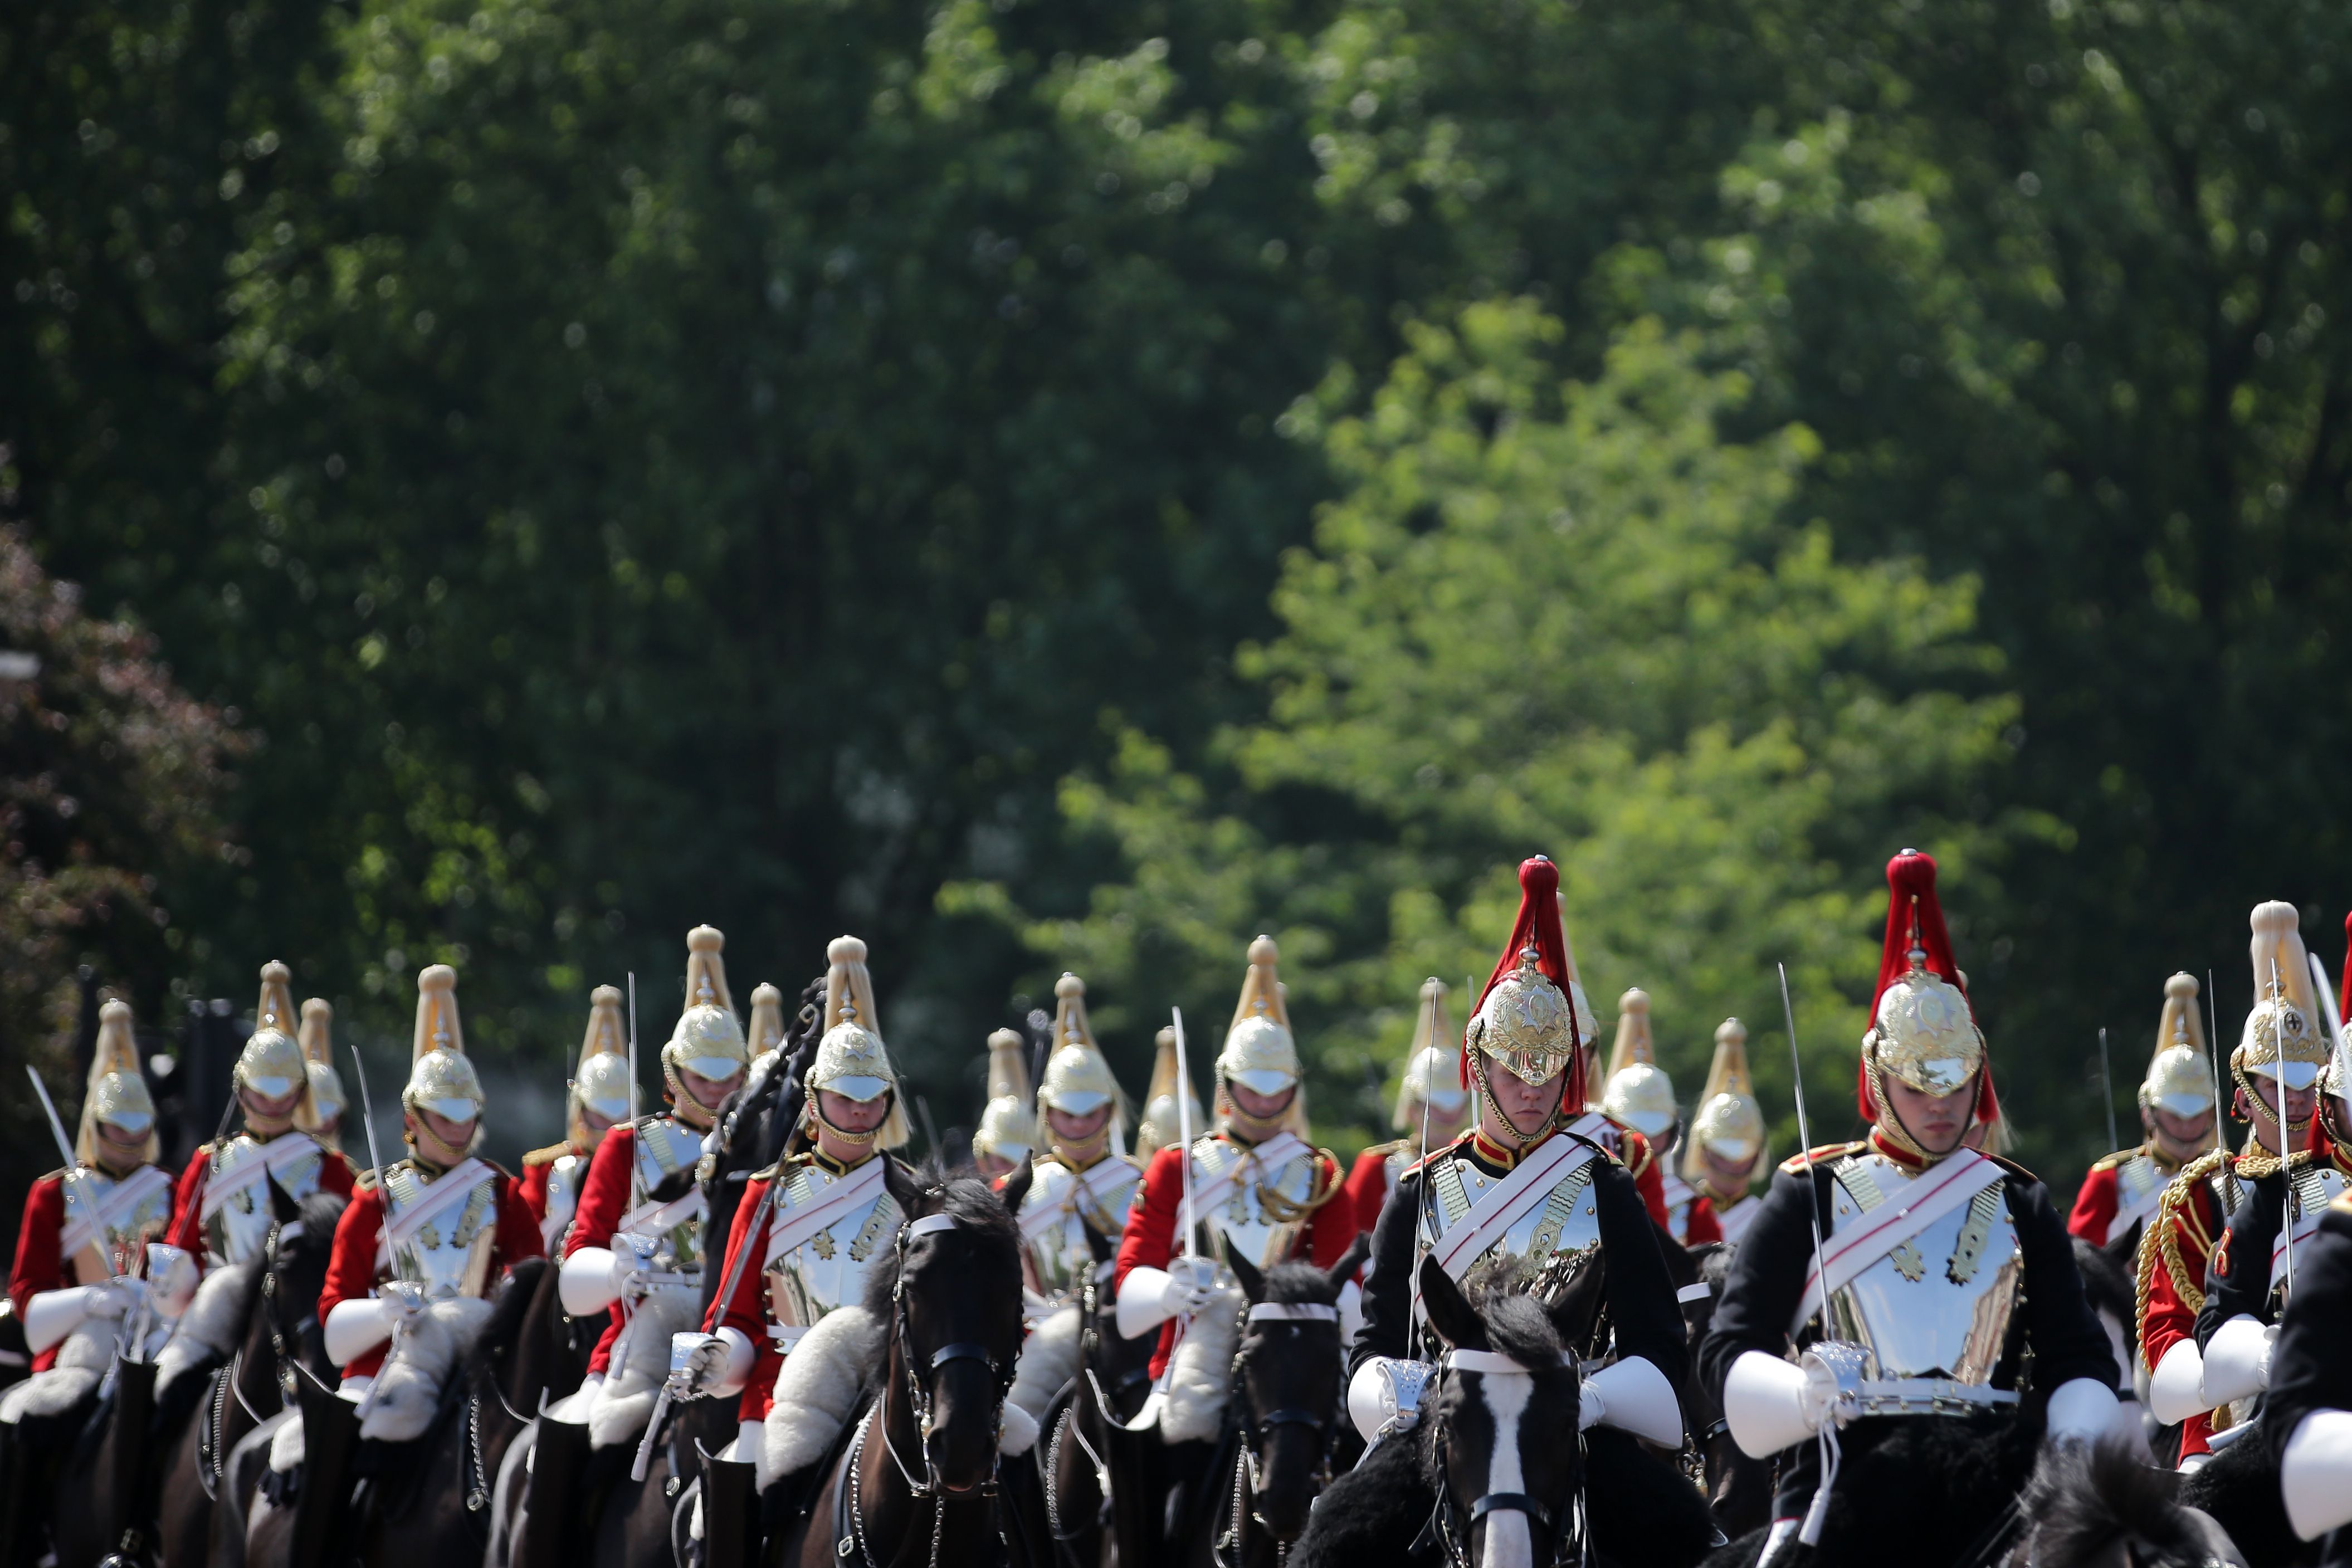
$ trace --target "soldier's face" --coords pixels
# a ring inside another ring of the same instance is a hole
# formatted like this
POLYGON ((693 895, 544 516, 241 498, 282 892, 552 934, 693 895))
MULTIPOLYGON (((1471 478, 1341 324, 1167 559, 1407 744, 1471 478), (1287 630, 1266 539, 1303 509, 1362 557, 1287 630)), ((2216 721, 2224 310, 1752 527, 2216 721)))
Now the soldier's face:
POLYGON ((249 1120, 265 1123, 281 1124, 289 1121, 302 1092, 299 1087, 278 1096, 269 1097, 261 1095, 249 1089, 241 1088, 237 1092, 240 1103, 249 1120))
POLYGON ((1736 1162, 1723 1158, 1703 1144, 1700 1150, 1702 1163, 1717 1189, 1727 1191, 1738 1189, 1747 1184, 1756 1163, 1754 1158, 1736 1162))
POLYGON ((1238 1082, 1229 1082, 1226 1087, 1234 1105, 1246 1115, 1261 1121, 1269 1120, 1279 1115, 1287 1108, 1296 1092, 1295 1086, 1273 1095, 1261 1094, 1238 1082))
POLYGON ((478 1119, 453 1120, 429 1110, 420 1108, 411 1113, 412 1124, 421 1124, 423 1129, 447 1149, 462 1153, 471 1145, 478 1119))
POLYGON ((1563 1074, 1558 1074, 1540 1085, 1532 1085, 1490 1061, 1486 1065, 1486 1076, 1494 1105, 1508 1124, 1507 1128, 1489 1128, 1490 1132, 1521 1140, 1537 1134, 1559 1106, 1563 1091, 1563 1074))
POLYGON ((1890 1106, 1912 1138, 1931 1155, 1948 1154, 1959 1145, 1973 1113, 1977 1097, 1973 1082, 1949 1093, 1934 1096, 1915 1088, 1888 1073, 1883 1078, 1890 1106))
POLYGON ((856 1101, 832 1091, 819 1089, 819 1103, 824 1121, 848 1133, 856 1134, 870 1132, 879 1127, 887 1116, 891 1102, 889 1094, 881 1094, 869 1101, 856 1101))
POLYGON ((681 1067, 677 1071, 678 1081, 688 1094, 704 1109, 715 1111, 742 1083, 743 1074, 740 1070, 722 1079, 712 1079, 681 1067))
POLYGON ((2200 1114, 2185 1116, 2168 1112, 2160 1108, 2151 1107, 2148 1112, 2153 1129, 2162 1141, 2178 1149, 2194 1148, 2204 1141, 2213 1125, 2213 1113, 2210 1110, 2200 1114))
POLYGON ((148 1133, 143 1130, 134 1135, 110 1123, 101 1120, 95 1124, 94 1152, 100 1166, 112 1173, 127 1171, 143 1163, 148 1133))

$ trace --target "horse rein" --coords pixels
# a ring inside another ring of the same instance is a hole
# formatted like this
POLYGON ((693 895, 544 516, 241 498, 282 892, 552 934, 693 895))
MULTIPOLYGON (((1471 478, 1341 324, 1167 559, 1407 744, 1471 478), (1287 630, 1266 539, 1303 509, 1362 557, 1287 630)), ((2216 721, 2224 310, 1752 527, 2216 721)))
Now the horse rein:
MULTIPOLYGON (((215 1386, 205 1409, 205 1423, 199 1433, 198 1479, 208 1500, 217 1501, 219 1484, 225 1475, 226 1457, 220 1439, 226 1428, 227 1399, 231 1393, 257 1427, 268 1418, 247 1398, 240 1383, 245 1353, 241 1343, 225 1364, 215 1372, 215 1386)), ((258 1288, 264 1303, 274 1303, 278 1291, 278 1247, 303 1237, 305 1224, 299 1219, 281 1223, 274 1219, 261 1247, 262 1271, 258 1288)), ((265 1304, 263 1317, 268 1325, 275 1368, 273 1381, 279 1389, 281 1412, 295 1396, 294 1372, 289 1364, 286 1335, 271 1305, 265 1304)))

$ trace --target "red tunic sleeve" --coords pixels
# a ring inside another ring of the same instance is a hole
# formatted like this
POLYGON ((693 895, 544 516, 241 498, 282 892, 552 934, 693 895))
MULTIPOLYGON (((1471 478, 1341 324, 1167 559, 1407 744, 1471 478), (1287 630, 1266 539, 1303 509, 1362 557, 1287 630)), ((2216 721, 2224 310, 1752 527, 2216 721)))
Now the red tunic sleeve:
MULTIPOLYGON (((338 1223, 316 1312, 321 1323, 342 1301, 372 1296, 377 1279, 376 1260, 383 1210, 380 1189, 373 1187, 355 1193, 338 1223)), ((354 1358, 343 1370, 344 1376, 373 1375, 382 1364, 385 1347, 380 1344, 354 1358)))
POLYGON ((1670 1235, 1671 1228, 1663 1188, 1663 1178, 1654 1149, 1645 1137, 1634 1128, 1620 1127, 1620 1155, 1625 1167, 1634 1177, 1637 1189, 1654 1222, 1670 1235))
POLYGON ((496 1262, 499 1269, 510 1270, 520 1260, 546 1256, 544 1243, 536 1219, 522 1194, 520 1180, 501 1171, 495 1246, 497 1254, 496 1262))
POLYGON ((520 1182, 520 1198, 531 1213, 535 1223, 543 1224, 546 1218, 551 1162, 533 1164, 526 1162, 520 1182))
POLYGON ((37 1179, 27 1191, 8 1289, 9 1299, 20 1318, 33 1296, 64 1285, 61 1237, 64 1222, 63 1172, 57 1172, 37 1179))
POLYGON ((772 1174, 749 1180, 735 1209, 720 1270, 721 1281, 731 1276, 736 1280, 732 1291, 723 1300, 714 1300, 704 1327, 707 1333, 730 1326, 748 1336, 754 1348, 754 1364, 738 1405, 740 1420, 764 1420, 783 1356, 775 1342, 768 1336, 763 1260, 771 1220, 766 1197, 775 1177, 772 1174), (745 1260, 739 1271, 736 1262, 740 1255, 745 1260))
POLYGON ((1183 1178, 1184 1150, 1171 1145, 1156 1151, 1144 1174, 1115 1261, 1114 1291, 1123 1286, 1128 1274, 1138 1266, 1164 1269, 1176 1251, 1174 1243, 1183 1178))
POLYGON ((349 1198, 356 1190, 357 1168, 347 1155, 332 1148, 325 1148, 323 1152, 318 1180, 320 1190, 332 1193, 349 1198))
POLYGON ((624 1123, 610 1129, 597 1145, 583 1185, 564 1249, 566 1257, 584 1247, 608 1248, 629 1207, 635 1127, 624 1123))
POLYGON ((1384 1145, 1370 1147, 1359 1155, 1346 1182, 1347 1197, 1353 1213, 1358 1230, 1369 1233, 1374 1228, 1388 1194, 1387 1161, 1395 1145, 1384 1145))
POLYGON ((1316 1156, 1318 1186, 1328 1181, 1335 1190, 1332 1198, 1311 1214, 1299 1252, 1318 1268, 1328 1270, 1343 1258, 1360 1232, 1355 1210, 1342 1184, 1340 1168, 1336 1158, 1318 1150, 1316 1156))
POLYGON ((172 1218, 165 1235, 170 1244, 189 1251, 202 1267, 205 1254, 201 1211, 201 1201, 215 1145, 209 1143, 199 1146, 189 1159, 175 1186, 172 1218))
POLYGON ((1695 1197, 1685 1212, 1685 1233, 1683 1245, 1692 1248, 1722 1242, 1723 1235, 1719 1220, 1709 1197, 1703 1193, 1695 1197))
MULTIPOLYGON (((2221 1222, 2209 1183, 2200 1180, 2189 1186, 2189 1201, 2177 1206, 2168 1191, 2142 1239, 2139 1262, 2144 1305, 2138 1328, 2139 1352, 2143 1367, 2150 1373, 2177 1343, 2193 1339, 2210 1259, 2217 1240, 2226 1240, 2226 1229, 2214 1233, 2221 1222)), ((2210 1451, 2210 1412, 2191 1416, 2181 1427, 2180 1458, 2210 1451)))
POLYGON ((2103 1162, 2087 1172, 2066 1223, 2069 1233, 2099 1248, 2106 1245, 2111 1224, 2119 1206, 2119 1190, 2116 1166, 2103 1162))

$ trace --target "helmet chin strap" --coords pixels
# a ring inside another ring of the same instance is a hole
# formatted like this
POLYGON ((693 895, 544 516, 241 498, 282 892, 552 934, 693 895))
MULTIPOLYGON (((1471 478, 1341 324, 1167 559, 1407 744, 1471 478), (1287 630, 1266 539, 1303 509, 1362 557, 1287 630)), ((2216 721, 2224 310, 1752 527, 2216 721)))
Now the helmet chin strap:
POLYGON ((820 1128, 839 1143, 854 1146, 860 1146, 872 1143, 879 1134, 881 1127, 888 1121, 887 1108, 885 1115, 873 1128, 861 1132, 854 1132, 839 1127, 824 1115, 819 1096, 821 1091, 811 1091, 806 1101, 810 1119, 820 1128))
POLYGON ((1488 1077, 1488 1059, 1484 1051, 1473 1051, 1472 1055, 1472 1074, 1475 1082, 1481 1101, 1517 1147, 1523 1148, 1541 1140, 1568 1119, 1559 1100, 1564 1100, 1569 1075, 1564 1070, 1559 1075, 1560 1092, 1538 1126, 1531 1131, 1522 1131, 1495 1096, 1488 1077))
POLYGON ((1886 1093, 1874 1047, 1864 1056, 1873 1100, 1879 1112, 1878 1124, 1898 1146, 1929 1165, 1948 1157, 1964 1145, 1969 1124, 1974 1124, 1983 1088, 1983 1073, 1981 1068, 1973 1075, 1973 1088, 1969 1113, 1951 1148, 1937 1153, 1926 1148, 1903 1121, 1890 1096, 1886 1093))

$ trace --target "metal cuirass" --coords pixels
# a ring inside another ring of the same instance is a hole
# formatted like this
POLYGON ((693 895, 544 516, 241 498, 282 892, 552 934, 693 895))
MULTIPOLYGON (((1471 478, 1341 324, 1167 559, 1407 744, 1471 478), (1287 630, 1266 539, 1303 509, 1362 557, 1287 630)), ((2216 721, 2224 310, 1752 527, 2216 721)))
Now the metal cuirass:
POLYGON ((546 1192, 546 1209, 541 1227, 547 1255, 551 1259, 559 1259, 578 1204, 581 1187, 585 1176, 590 1157, 574 1153, 568 1153, 555 1157, 550 1164, 546 1192))
MULTIPOLYGON (((1508 1258, 1520 1261, 1530 1272, 1560 1271, 1601 1246, 1592 1182, 1601 1162, 1597 1156, 1584 1161, 1558 1179, 1547 1199, 1531 1206, 1497 1240, 1462 1268, 1460 1278, 1488 1260, 1508 1258)), ((1433 1247, 1476 1206, 1486 1192, 1507 1179, 1507 1173, 1491 1174, 1462 1152, 1449 1148, 1432 1157, 1423 1169, 1429 1197, 1422 1206, 1420 1231, 1423 1252, 1433 1247)))
MULTIPOLYGON (((2021 1253, 2003 1181, 1996 1180, 1966 1204, 1930 1223, 1830 1296, 1826 1337, 1857 1346, 1866 1354, 1861 1375, 1878 1380, 1922 1379, 1977 1387, 1988 1386, 2007 1349, 2011 1324, 2022 1297, 2021 1253)), ((1848 1229, 1882 1204, 1901 1202, 1905 1189, 1922 1175, 1874 1152, 1843 1156, 1833 1163, 1832 1233, 1848 1229)))
POLYGON ((1215 1209, 1202 1213, 1222 1259, 1239 1254, 1262 1270, 1288 1260, 1312 1218, 1311 1201, 1316 1198, 1319 1164, 1312 1150, 1297 1155, 1269 1173, 1249 1147, 1211 1134, 1196 1139, 1192 1148, 1195 1184, 1222 1176, 1239 1166, 1242 1172, 1228 1198, 1215 1209))
POLYGON ((232 1188, 202 1224, 209 1264, 242 1263, 255 1257, 265 1243, 275 1218, 268 1196, 270 1180, 298 1202, 317 1193, 325 1153, 313 1138, 299 1131, 289 1131, 264 1142, 245 1132, 221 1141, 212 1151, 206 1179, 208 1189, 232 1188), (278 1165, 265 1176, 247 1176, 247 1168, 267 1163, 271 1148, 289 1138, 302 1145, 296 1159, 278 1165))
MULTIPOLYGON (((463 1198, 452 1200, 437 1216, 392 1249, 392 1272, 395 1278, 422 1287, 428 1299, 484 1296, 488 1284, 497 1230, 499 1175, 485 1167, 463 1198)), ((385 1170, 383 1182, 392 1218, 422 1201, 432 1185, 410 1160, 403 1160, 385 1170)))
MULTIPOLYGON (((770 1334, 788 1349, 805 1331, 835 1308, 860 1302, 872 1262, 892 1241, 903 1215, 885 1188, 877 1187, 870 1199, 857 1203, 804 1241, 769 1260, 765 1269, 771 1319, 770 1334)), ((817 1201, 840 1179, 803 1156, 781 1167, 773 1179, 780 1185, 770 1230, 782 1225, 793 1211, 817 1201)))
POLYGON ((77 1284, 100 1283, 114 1275, 142 1277, 148 1242, 161 1240, 169 1228, 173 1205, 173 1183, 154 1166, 144 1166, 118 1180, 91 1166, 81 1166, 68 1174, 63 1184, 64 1212, 63 1239, 71 1254, 68 1270, 77 1284), (89 1241, 73 1246, 79 1234, 89 1236, 89 1241))
POLYGON ((697 1188, 680 1197, 692 1200, 662 1204, 652 1196, 682 1175, 690 1179, 701 1156, 704 1134, 667 1115, 645 1117, 636 1124, 633 1144, 637 1190, 646 1197, 641 1208, 624 1218, 621 1229, 653 1242, 647 1265, 654 1273, 669 1276, 671 1283, 698 1281, 705 1253, 707 1204, 697 1188))
POLYGON ((1023 1219, 1052 1210, 1060 1213, 1058 1222, 1034 1235, 1024 1230, 1030 1283, 1039 1295, 1057 1302, 1066 1300, 1092 1275, 1096 1264, 1085 1232, 1087 1222, 1116 1247, 1140 1185, 1142 1167, 1131 1158, 1112 1155, 1087 1169, 1093 1182, 1082 1185, 1079 1174, 1049 1155, 1034 1163, 1033 1183, 1021 1208, 1023 1219))

